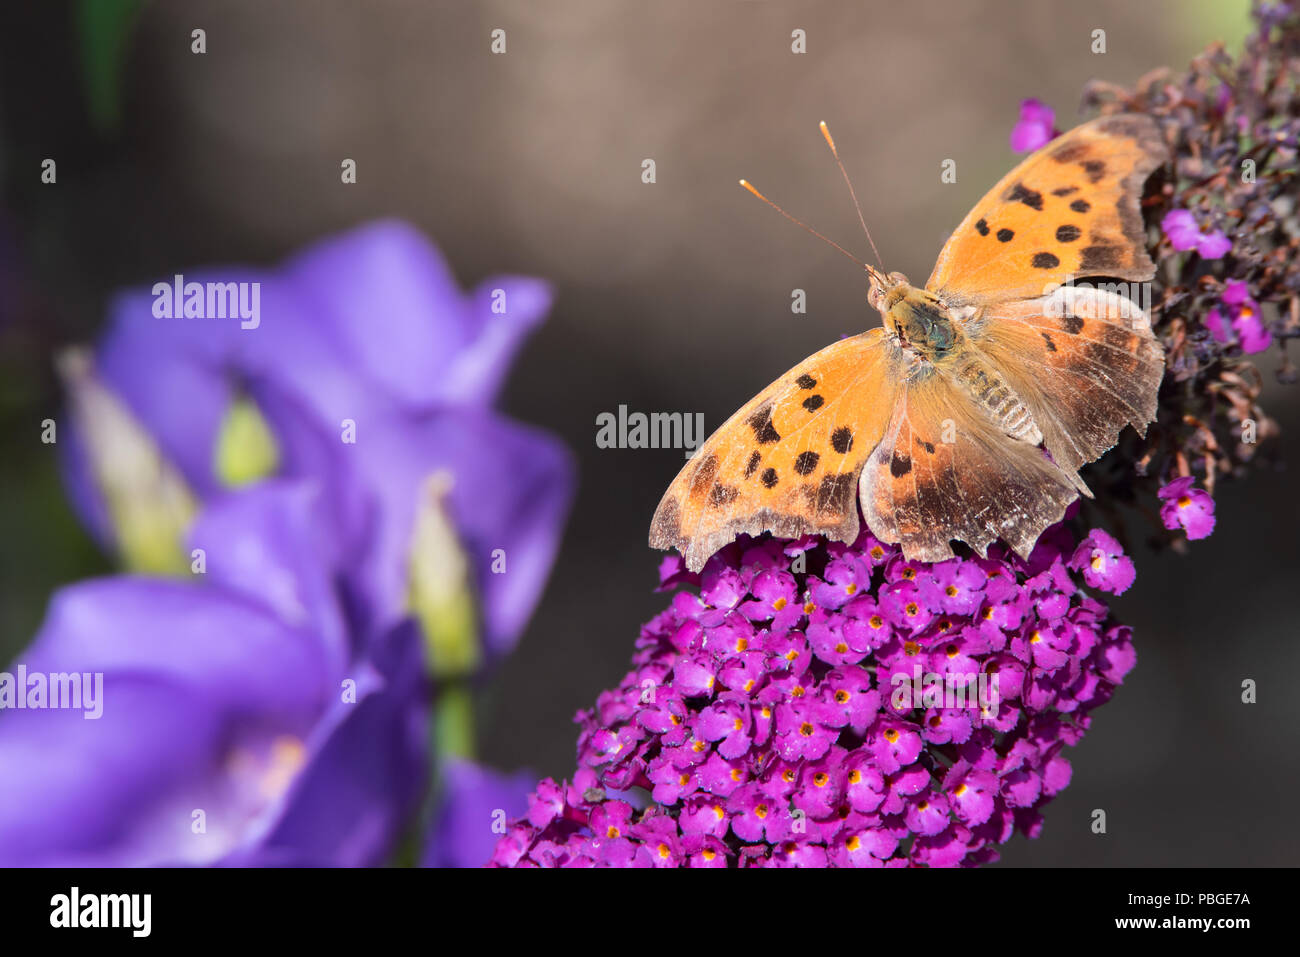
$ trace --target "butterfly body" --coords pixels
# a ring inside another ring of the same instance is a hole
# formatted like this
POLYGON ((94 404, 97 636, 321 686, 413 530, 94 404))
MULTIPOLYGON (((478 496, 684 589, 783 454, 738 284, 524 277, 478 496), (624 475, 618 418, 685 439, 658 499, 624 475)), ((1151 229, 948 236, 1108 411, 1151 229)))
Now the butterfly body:
POLYGON ((993 364, 978 352, 964 332, 963 323, 976 312, 970 308, 958 312, 945 305, 934 293, 911 286, 904 280, 883 298, 885 328, 893 330, 899 347, 916 357, 913 379, 932 374, 942 374, 957 388, 969 394, 1009 436, 1036 444, 1043 440, 1029 410, 999 374, 993 364))
POLYGON ((953 556, 951 540, 964 541, 981 554, 998 538, 1024 556, 1078 494, 1090 494, 1076 470, 1111 447, 1128 423, 1143 432, 1152 419, 1165 359, 1146 315, 1132 300, 1110 289, 1070 284, 1076 276, 1100 275, 1133 282, 1153 275, 1138 204, 1142 185, 1166 154, 1157 129, 1149 118, 1119 114, 1081 125, 1027 159, 991 190, 954 232, 924 288, 868 266, 868 302, 882 314, 883 326, 824 348, 762 391, 708 439, 668 489, 651 524, 651 545, 680 549, 692 571, 739 534, 770 532, 788 538, 813 533, 848 542, 859 533, 859 507, 873 535, 901 546, 908 560, 940 561, 953 556))

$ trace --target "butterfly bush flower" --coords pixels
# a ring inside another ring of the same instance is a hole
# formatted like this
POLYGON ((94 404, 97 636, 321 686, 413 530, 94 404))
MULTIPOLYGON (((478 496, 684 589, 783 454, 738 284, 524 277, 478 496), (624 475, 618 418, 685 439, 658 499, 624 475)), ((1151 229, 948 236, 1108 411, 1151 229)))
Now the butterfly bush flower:
POLYGON ((1144 112, 1160 123, 1173 160, 1147 199, 1165 241, 1152 244, 1159 271, 1151 285, 1151 323, 1167 354, 1158 419, 1143 439, 1125 435, 1118 449, 1094 467, 1088 481, 1099 497, 1158 497, 1163 527, 1191 539, 1205 538, 1214 527, 1212 498, 1218 478, 1243 476, 1264 443, 1278 435, 1278 426, 1261 405, 1262 363, 1270 353, 1278 358, 1274 373, 1281 383, 1294 384, 1297 376, 1284 344, 1300 334, 1300 217, 1293 184, 1300 127, 1300 96, 1294 83, 1294 65, 1300 54, 1300 15, 1294 3, 1254 3, 1252 13, 1256 25, 1236 59, 1216 44, 1194 59, 1188 71, 1154 70, 1131 89, 1094 81, 1085 90, 1084 105, 1104 112, 1144 112))
POLYGON ((1174 250, 1183 251, 1194 250, 1204 259, 1210 260, 1219 259, 1229 252, 1232 246, 1231 242, 1222 231, 1209 229, 1198 224, 1195 217, 1189 210, 1175 209, 1166 214, 1161 223, 1161 227, 1174 250))
POLYGON ((642 628, 631 673, 579 716, 578 769, 570 783, 543 782, 497 846, 490 863, 500 866, 944 866, 985 864, 1014 833, 1037 835, 1042 807, 1069 783, 1070 767, 1062 748, 1078 742, 1090 724, 1089 711, 1106 700, 1135 662, 1128 629, 1116 623, 1090 590, 1118 593, 1132 583, 1132 564, 1111 536, 1095 529, 1079 544, 1063 525, 1048 530, 1027 562, 995 545, 988 558, 968 557, 932 565, 904 561, 898 549, 864 532, 852 545, 742 538, 713 557, 698 576, 689 574, 675 555, 660 566, 661 587, 674 593, 668 607, 642 628), (785 600, 778 612, 752 612, 785 600))
POLYGON ((1031 152, 1038 149, 1059 134, 1054 125, 1055 115, 1051 107, 1034 98, 1029 98, 1021 101, 1019 119, 1013 128, 1010 138, 1011 149, 1016 152, 1031 152))
POLYGON ((1227 311, 1227 317, 1218 306, 1210 310, 1206 317, 1206 326, 1219 343, 1231 342, 1235 334, 1245 353, 1255 353, 1265 351, 1272 344, 1272 333, 1261 323, 1259 306, 1249 295, 1248 284, 1231 278, 1225 285, 1220 301, 1227 311))
POLYGON ((1193 488, 1194 478, 1189 475, 1175 480, 1160 490, 1159 496, 1162 501, 1161 517, 1167 530, 1182 529, 1190 540, 1207 538, 1215 527, 1214 502, 1208 493, 1201 489, 1193 488))

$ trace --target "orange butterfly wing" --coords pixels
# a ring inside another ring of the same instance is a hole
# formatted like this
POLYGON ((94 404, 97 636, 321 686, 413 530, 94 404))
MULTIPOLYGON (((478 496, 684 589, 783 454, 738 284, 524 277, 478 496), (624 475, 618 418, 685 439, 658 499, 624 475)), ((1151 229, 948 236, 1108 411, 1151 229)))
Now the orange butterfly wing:
POLYGON ((1031 413, 1056 464, 1072 472, 1114 447, 1120 432, 1129 423, 1142 435, 1156 416, 1158 389, 1164 373, 1164 350, 1152 333, 1148 315, 1130 299, 1103 288, 1065 287, 1046 298, 995 305, 968 324, 967 331, 976 348, 996 366, 1031 413))
POLYGON ((877 444, 893 411, 903 371, 901 351, 877 328, 826 347, 772 383, 718 429, 683 468, 664 495, 651 523, 650 546, 679 549, 690 569, 697 572, 714 552, 742 533, 755 535, 765 531, 791 538, 814 532, 839 541, 851 541, 858 535, 858 479, 864 463, 877 444))
POLYGON ((856 537, 858 498, 871 531, 885 541, 901 543, 908 559, 936 561, 952 557, 951 539, 963 540, 982 553, 998 537, 1026 556, 1045 527, 1058 520, 1083 484, 1074 471, 1109 448, 1127 423, 1143 431, 1153 418, 1164 358, 1145 313, 1123 298, 1079 293, 1065 306, 1053 288, 1074 278, 1096 275, 1137 282, 1153 276, 1140 205, 1144 182, 1167 155, 1158 127, 1149 117, 1127 114, 1102 117, 1073 129, 1024 160, 980 201, 945 244, 926 286, 956 315, 964 333, 963 354, 930 364, 917 361, 880 328, 830 346, 773 383, 718 430, 675 479, 656 511, 649 540, 652 547, 680 549, 692 571, 739 534, 769 531, 788 538, 815 532, 844 542, 856 537), (1052 459, 1025 437, 1014 437, 986 406, 991 377, 1000 378, 1029 413, 1052 459), (979 359, 984 378, 973 382, 959 358, 979 359))
POLYGON ((1164 162, 1168 153, 1154 120, 1139 114, 1116 114, 1087 122, 1058 137, 1028 157, 988 192, 956 229, 941 252, 926 286, 952 305, 1031 298, 1042 295, 1049 284, 1059 284, 1071 277, 1099 275, 1134 281, 1151 279, 1155 268, 1146 251, 1146 232, 1140 208, 1143 185, 1153 170, 1164 162))
POLYGON ((935 562, 953 557, 949 539, 961 539, 983 554, 990 543, 1001 538, 1026 557, 1044 527, 1059 520, 1077 493, 1070 477, 1045 457, 1037 446, 1004 433, 959 383, 952 381, 941 367, 932 366, 912 378, 899 399, 897 408, 883 437, 866 464, 862 479, 862 506, 869 528, 880 540, 900 543, 908 560, 935 562))

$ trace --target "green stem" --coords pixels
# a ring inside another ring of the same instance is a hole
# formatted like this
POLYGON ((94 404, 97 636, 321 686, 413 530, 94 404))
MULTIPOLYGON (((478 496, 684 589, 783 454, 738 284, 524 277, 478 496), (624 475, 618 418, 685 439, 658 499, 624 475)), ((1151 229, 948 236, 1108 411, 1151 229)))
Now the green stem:
POLYGON ((473 759, 475 755, 475 725, 473 696, 468 682, 461 680, 444 681, 439 686, 433 712, 433 728, 432 739, 435 761, 439 765, 449 757, 473 759))

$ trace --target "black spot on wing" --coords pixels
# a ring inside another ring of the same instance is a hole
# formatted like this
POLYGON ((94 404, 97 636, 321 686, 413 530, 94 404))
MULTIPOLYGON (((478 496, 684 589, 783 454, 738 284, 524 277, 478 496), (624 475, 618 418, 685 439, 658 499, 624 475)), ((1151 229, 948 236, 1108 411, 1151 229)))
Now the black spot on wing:
POLYGON ((1077 335, 1084 328, 1085 322, 1083 318, 1075 315, 1066 315, 1061 317, 1061 326, 1063 330, 1072 335, 1077 335))
POLYGON ((824 399, 820 394, 815 394, 805 399, 802 404, 805 409, 809 412, 814 412, 824 404, 824 399))
POLYGON ((754 451, 748 460, 744 472, 744 477, 749 478, 754 474, 761 460, 761 453, 754 451))
POLYGON ((1043 201, 1041 192, 1027 188, 1021 183, 1017 182, 1004 194, 1003 199, 1008 202, 1020 202, 1036 210, 1041 211, 1043 207, 1043 201))
POLYGON ((1106 167, 1104 161, 1097 159, 1084 161, 1081 165, 1088 176, 1091 183, 1095 183, 1105 176, 1106 172, 1106 167))
POLYGON ((1014 236, 1014 231, 1008 228, 1003 228, 997 231, 996 236, 998 240, 1005 243, 1011 240, 1014 236))
POLYGON ((1140 340, 1138 336, 1132 332, 1119 326, 1107 323, 1103 331, 1103 340, 1109 346, 1132 353, 1137 352, 1140 340))
POLYGON ((737 487, 717 484, 711 488, 709 495, 709 505, 716 508, 724 506, 734 501, 738 494, 737 487))
POLYGON ((847 504, 846 499, 850 498, 855 493, 858 477, 850 473, 840 473, 825 476, 817 487, 816 510, 820 512, 835 510, 844 510, 847 504))
POLYGON ((852 430, 848 427, 842 427, 837 429, 832 433, 831 442, 834 451, 840 454, 846 454, 852 449, 853 443, 853 435, 852 430))
POLYGON ((1064 224, 1057 228, 1055 235, 1058 242, 1067 243, 1075 241, 1082 235, 1080 228, 1072 224, 1064 224))
POLYGON ((714 482, 718 467, 718 460, 715 454, 710 453, 701 460, 697 466, 692 477, 690 489, 692 495, 700 495, 714 482))
POLYGON ((912 464, 910 456, 895 450, 891 459, 890 466, 891 475, 897 478, 901 477, 911 472, 912 464))
POLYGON ((1049 333, 1042 331, 1041 334, 1045 342, 1047 348, 1049 352, 1056 352, 1057 350, 1056 346, 1049 333))
POLYGON ((919 436, 915 436, 915 440, 918 445, 924 448, 927 454, 934 454, 935 448, 933 444, 920 438, 919 436))
POLYGON ((1062 197, 1069 195, 1077 191, 1079 187, 1073 186, 1059 188, 1052 191, 1052 195, 1062 197))
POLYGON ((981 218, 975 223, 975 228, 981 236, 987 236, 989 232, 989 228, 985 219, 981 218))
POLYGON ((1049 252, 1039 252, 1034 255, 1031 261, 1031 265, 1035 268, 1044 269, 1048 269, 1055 268, 1060 265, 1060 261, 1057 256, 1049 252))
POLYGON ((1070 208, 1076 212, 1085 213, 1089 211, 1091 207, 1089 202, 1084 199, 1078 199, 1070 202, 1070 208))
POLYGON ((767 488, 773 488, 778 482, 778 477, 775 469, 768 467, 760 476, 760 482, 767 488))
POLYGON ((820 457, 818 453, 811 451, 805 451, 796 458, 794 465, 794 470, 801 475, 806 475, 814 471, 818 464, 820 457))
POLYGON ((1116 245, 1094 244, 1081 249, 1080 271, 1085 272, 1097 272, 1102 273, 1122 270, 1124 266, 1124 248, 1116 245))
POLYGON ((816 379, 810 375, 804 373, 795 380, 800 389, 811 389, 815 387, 817 383, 816 379))
POLYGON ((764 406, 753 413, 748 420, 748 423, 753 430, 757 440, 761 444, 768 444, 780 441, 781 437, 772 423, 772 414, 770 406, 764 406))
POLYGON ((1089 145, 1083 142, 1075 142, 1063 145, 1054 150, 1050 155, 1059 163, 1067 163, 1079 160, 1089 152, 1089 145))

